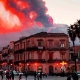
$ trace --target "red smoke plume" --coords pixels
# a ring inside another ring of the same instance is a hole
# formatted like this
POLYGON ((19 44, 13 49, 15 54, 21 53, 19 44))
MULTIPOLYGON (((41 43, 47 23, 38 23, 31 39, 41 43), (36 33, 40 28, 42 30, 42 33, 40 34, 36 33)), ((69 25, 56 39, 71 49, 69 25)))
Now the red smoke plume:
POLYGON ((4 33, 11 32, 20 31, 21 29, 28 28, 35 25, 35 24, 42 27, 43 26, 48 27, 53 25, 53 21, 51 17, 48 15, 46 13, 48 9, 45 7, 45 2, 42 1, 44 0, 0 0, 0 33, 4 33))

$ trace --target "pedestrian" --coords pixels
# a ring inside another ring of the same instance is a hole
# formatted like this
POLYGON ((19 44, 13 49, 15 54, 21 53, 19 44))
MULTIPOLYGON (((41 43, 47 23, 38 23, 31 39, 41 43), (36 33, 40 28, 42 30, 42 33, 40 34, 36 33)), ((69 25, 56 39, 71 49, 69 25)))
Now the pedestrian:
POLYGON ((40 80, 42 80, 42 72, 40 72, 40 80))
POLYGON ((3 80, 3 71, 1 71, 1 80, 3 80))
POLYGON ((22 74, 19 75, 19 80, 23 79, 22 78, 22 74))
POLYGON ((7 71, 6 74, 6 80, 9 80, 9 71, 7 71))
POLYGON ((25 74, 26 80, 27 80, 28 72, 26 68, 25 74))
POLYGON ((73 72, 72 75, 73 80, 78 80, 78 76, 76 72, 73 72))
POLYGON ((14 74, 12 70, 12 80, 14 80, 14 74))
POLYGON ((7 80, 11 80, 12 75, 10 70, 9 73, 9 79, 7 80))
POLYGON ((36 80, 36 71, 34 71, 34 80, 36 80))
POLYGON ((71 80, 71 75, 69 74, 68 73, 67 80, 71 80))
POLYGON ((40 76, 40 73, 38 71, 37 76, 37 80, 39 80, 40 76))

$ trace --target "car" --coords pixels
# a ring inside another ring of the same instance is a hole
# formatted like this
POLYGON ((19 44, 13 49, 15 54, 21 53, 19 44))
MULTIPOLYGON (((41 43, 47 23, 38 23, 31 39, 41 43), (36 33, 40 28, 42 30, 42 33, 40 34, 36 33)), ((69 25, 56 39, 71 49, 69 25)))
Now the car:
POLYGON ((13 71, 13 72, 15 76, 20 74, 19 73, 19 72, 14 70, 13 71))
POLYGON ((77 71, 77 74, 80 79, 80 71, 77 71))

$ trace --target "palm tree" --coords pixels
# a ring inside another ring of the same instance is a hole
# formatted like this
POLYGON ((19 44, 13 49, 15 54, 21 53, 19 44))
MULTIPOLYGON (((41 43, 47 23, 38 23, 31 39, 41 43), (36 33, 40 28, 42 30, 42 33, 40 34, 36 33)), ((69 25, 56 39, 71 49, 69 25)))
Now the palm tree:
POLYGON ((73 43, 73 48, 74 54, 73 58, 75 63, 75 71, 77 71, 76 63, 76 59, 75 48, 75 44, 76 34, 76 30, 74 25, 70 25, 70 27, 68 27, 68 33, 70 38, 73 43))
POLYGON ((80 39, 80 20, 77 20, 77 23, 75 24, 76 32, 77 37, 80 39))

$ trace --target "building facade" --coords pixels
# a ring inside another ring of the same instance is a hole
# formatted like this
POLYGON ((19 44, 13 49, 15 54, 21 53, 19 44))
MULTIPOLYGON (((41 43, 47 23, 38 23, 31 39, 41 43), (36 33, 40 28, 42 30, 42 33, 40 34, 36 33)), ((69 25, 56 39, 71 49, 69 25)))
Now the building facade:
POLYGON ((2 69, 4 70, 8 69, 6 70, 10 69, 14 69, 14 65, 13 67, 14 63, 14 48, 13 50, 14 46, 14 41, 11 41, 10 44, 4 47, 3 46, 2 53, 2 69))
POLYGON ((23 37, 18 40, 14 42, 14 66, 15 70, 17 70, 22 71, 26 69, 30 71, 38 71, 38 72, 40 71, 51 74, 56 72, 58 73, 62 71, 62 70, 66 71, 69 65, 68 66, 69 61, 68 63, 69 57, 69 49, 68 51, 69 46, 68 35, 67 35, 63 33, 53 33, 41 32, 36 34, 35 34, 28 37, 23 37))

